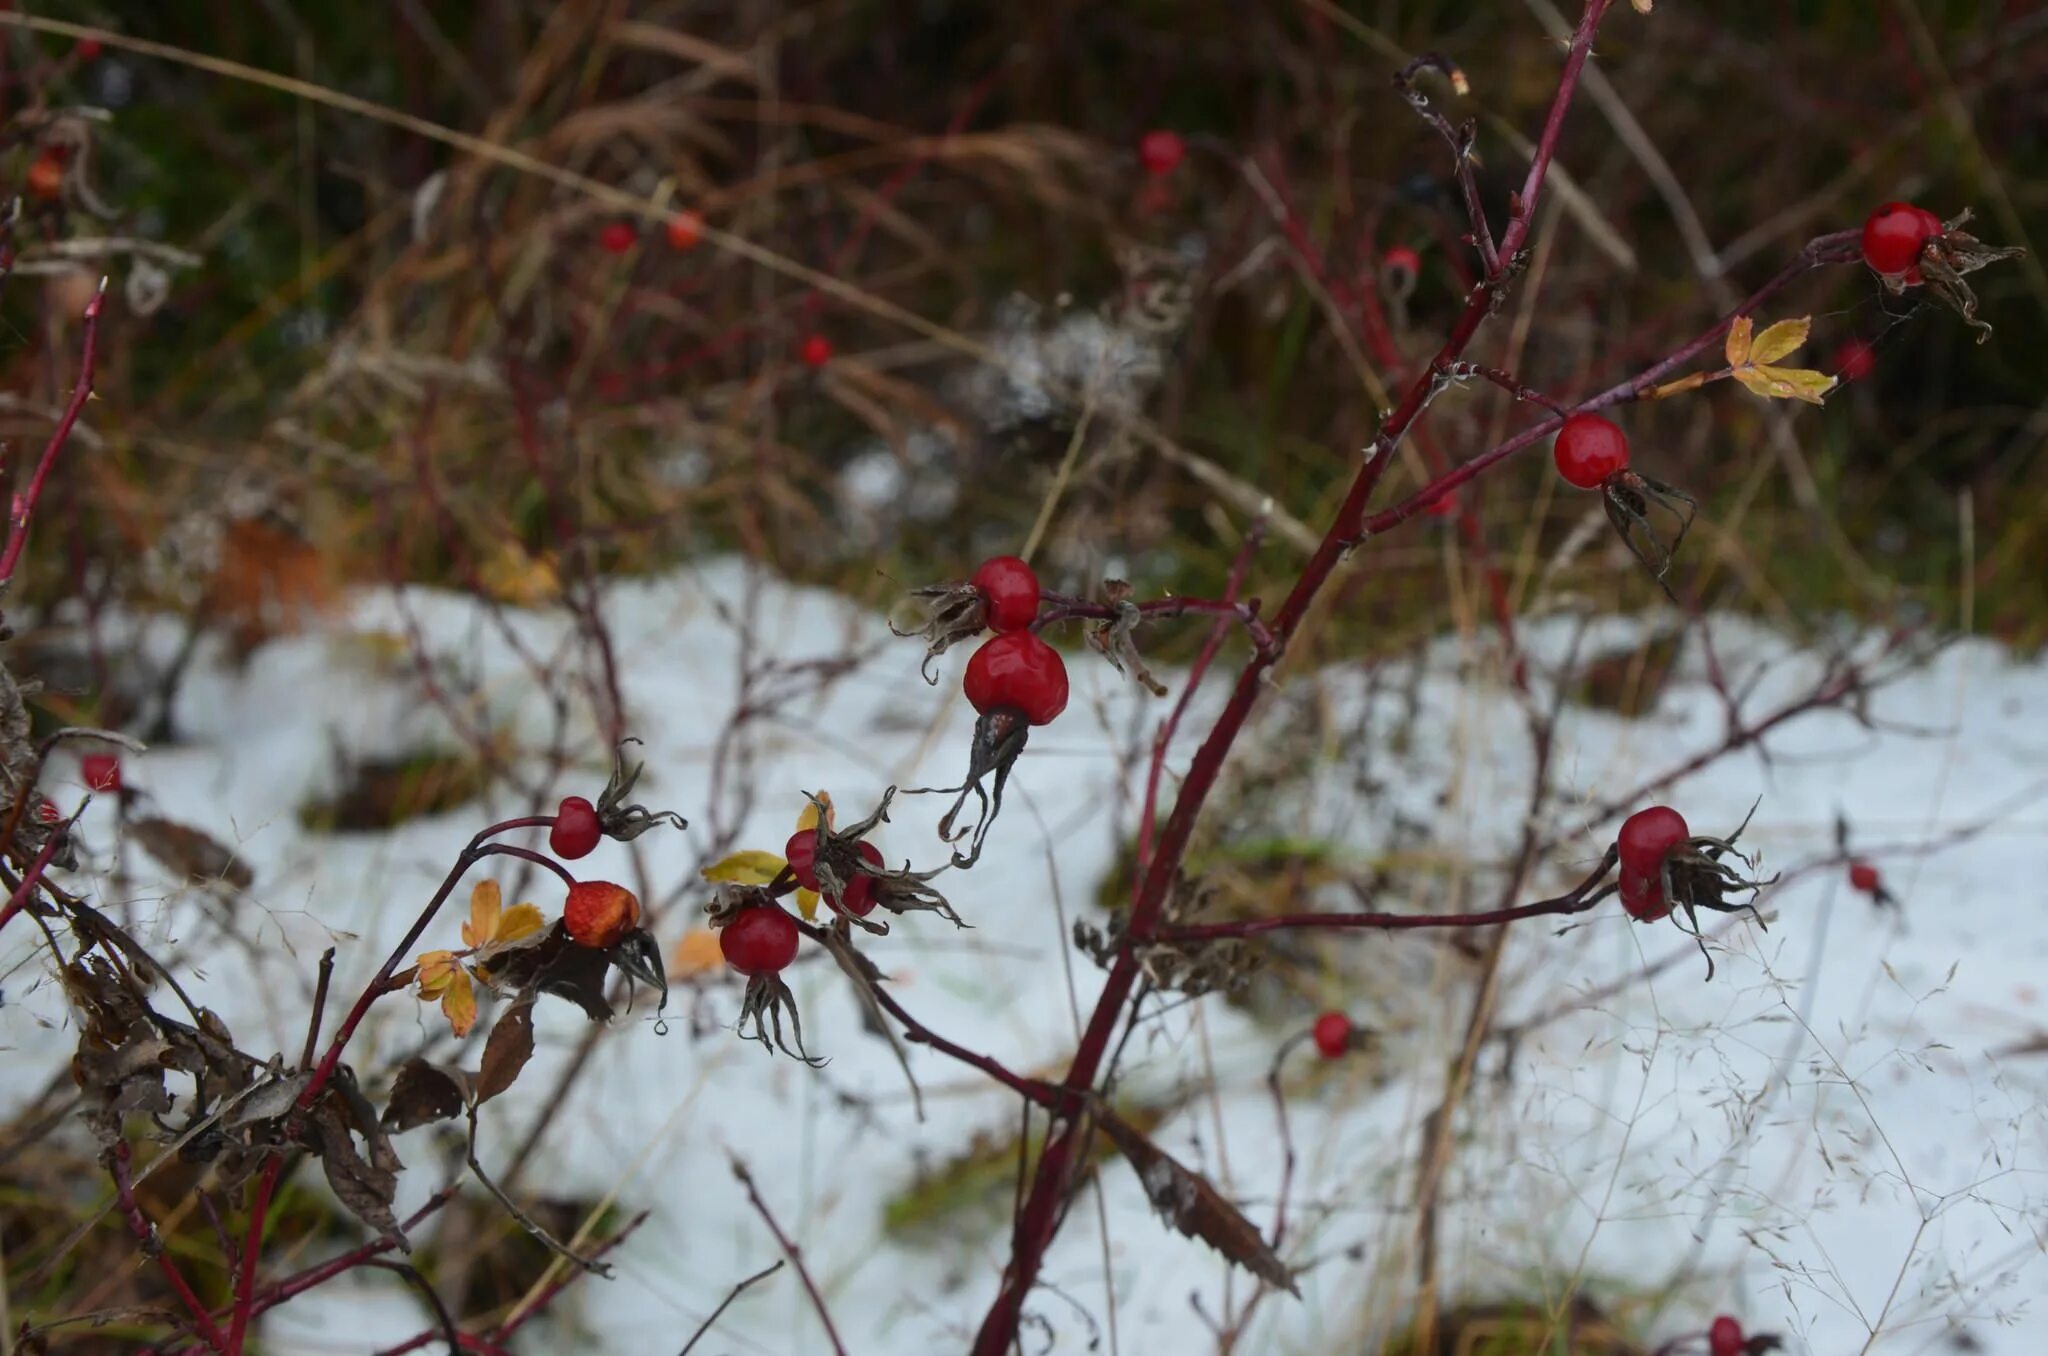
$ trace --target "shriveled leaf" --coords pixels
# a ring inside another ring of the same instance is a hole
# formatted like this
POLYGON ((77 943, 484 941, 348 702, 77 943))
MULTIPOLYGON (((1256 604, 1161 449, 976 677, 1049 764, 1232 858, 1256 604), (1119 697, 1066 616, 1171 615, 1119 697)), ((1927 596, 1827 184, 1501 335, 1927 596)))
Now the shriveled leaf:
POLYGON ((784 859, 773 853, 760 850, 741 850, 701 870, 702 878, 712 882, 729 882, 754 885, 767 885, 775 879, 787 865, 784 859))
POLYGON ((461 1113, 465 1105, 465 1092, 459 1076, 416 1056, 401 1066, 381 1119, 386 1130, 392 1133, 403 1133, 419 1126, 450 1119, 461 1113))
POLYGON ((367 1163, 356 1149, 341 1107, 328 1100, 317 1109, 312 1122, 318 1138, 317 1149, 330 1185, 345 1208, 384 1237, 402 1239, 392 1208, 397 1182, 396 1172, 367 1163))
POLYGON ((1725 341, 1724 354, 1729 367, 1740 370, 1750 362, 1754 326, 1751 318, 1745 315, 1736 317, 1731 325, 1725 341))
POLYGON ((311 1079, 311 1071, 303 1071, 289 1076, 273 1078, 245 1097, 223 1121, 227 1127, 236 1128, 275 1119, 289 1111, 311 1079))
POLYGON ((544 992, 576 1003, 593 1021, 608 1021, 613 1014, 605 993, 609 964, 604 952, 573 944, 557 920, 536 938, 528 939, 495 957, 488 977, 494 987, 525 997, 544 992))
POLYGON ((1753 364, 1774 363, 1795 351, 1807 341, 1811 326, 1810 316, 1776 322, 1754 338, 1748 361, 1753 364))
POLYGON ((1291 1272, 1267 1243, 1258 1229, 1202 1176, 1187 1169, 1113 1111, 1102 1107, 1097 1113, 1099 1125, 1135 1169, 1151 1203, 1164 1218, 1186 1236, 1202 1239, 1227 1259, 1278 1288, 1298 1294, 1291 1272))
POLYGON ((1765 366, 1756 366, 1736 369, 1733 376, 1754 394, 1769 399, 1794 399, 1818 405, 1824 404, 1824 396, 1838 384, 1834 377, 1822 372, 1808 369, 1794 369, 1765 366))
POLYGON ((532 1003, 529 998, 516 1004, 500 1016, 487 1040, 475 1089, 475 1103, 480 1106, 511 1087, 533 1054, 532 1003))
POLYGON ((202 831, 161 817, 146 817, 130 821, 128 830, 150 855, 169 870, 189 880, 221 881, 238 890, 247 890, 253 883, 253 871, 233 851, 202 831))
POLYGON ((502 911, 502 891, 494 880, 487 879, 478 882, 472 890, 469 919, 461 926, 461 937, 466 948, 479 948, 495 936, 502 911))

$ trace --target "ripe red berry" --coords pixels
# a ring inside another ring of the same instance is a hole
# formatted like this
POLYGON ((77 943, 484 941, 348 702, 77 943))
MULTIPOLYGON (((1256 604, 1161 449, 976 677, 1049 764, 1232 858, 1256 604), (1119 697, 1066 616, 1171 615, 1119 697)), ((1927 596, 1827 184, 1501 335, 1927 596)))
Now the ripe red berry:
POLYGON ((1848 875, 1852 888, 1862 893, 1874 895, 1878 893, 1883 885, 1879 870, 1867 862, 1857 861, 1850 864, 1848 875))
POLYGON ((84 755, 81 759, 81 775, 87 787, 96 792, 111 792, 120 790, 123 784, 121 764, 117 755, 109 753, 93 753, 84 755))
POLYGON ((776 973, 789 966, 797 953, 800 937, 796 920, 779 908, 770 905, 745 908, 723 928, 719 936, 722 955, 733 969, 749 977, 776 973))
POLYGON ((964 693, 977 712, 986 715, 998 709, 1014 710, 1031 726, 1047 725, 1063 711, 1070 691, 1064 663, 1057 651, 1029 630, 1001 633, 983 645, 970 659, 963 682, 964 693))
MULTIPOLYGON (((838 906, 842 911, 857 917, 864 917, 875 908, 876 878, 863 874, 858 874, 845 884, 838 906)), ((862 841, 857 845, 860 856, 869 864, 877 868, 883 867, 884 860, 879 850, 870 842, 862 841)))
POLYGON ((549 848, 559 859, 574 860, 586 856, 596 848, 603 834, 595 808, 588 799, 571 795, 560 802, 549 836, 549 848))
POLYGON ((986 618, 988 626, 999 633, 1017 631, 1029 626, 1037 615, 1040 599, 1039 583, 1034 571, 1024 560, 1015 556, 998 556, 983 562, 975 571, 970 582, 986 601, 986 618))
POLYGON ((582 881, 570 888, 563 910, 564 929, 573 941, 585 947, 607 949, 616 945, 639 924, 640 903, 632 892, 614 883, 602 881, 582 881))
POLYGON ((1381 263, 1383 269, 1391 271, 1403 271, 1412 276, 1419 273, 1422 262, 1420 256, 1414 249, 1404 245, 1396 245, 1387 249, 1382 256, 1381 263))
POLYGON ((1709 1356, 1742 1356, 1747 1344, 1743 1328, 1737 1319, 1728 1315, 1721 1315, 1714 1319, 1708 1331, 1709 1356))
POLYGON ((1874 351, 1869 343, 1861 339, 1852 338, 1843 342, 1835 351, 1832 360, 1835 375, 1844 383, 1860 380, 1868 377, 1874 369, 1875 362, 1874 351))
POLYGON ((1554 449, 1554 460, 1560 474, 1569 484, 1582 489, 1594 489, 1629 465, 1628 439, 1618 425, 1598 414, 1580 413, 1568 417, 1557 434, 1554 449))
POLYGON ((622 255, 633 249, 637 243, 638 235, 636 228, 630 223, 625 221, 613 221, 605 224, 599 231, 598 242, 601 249, 611 254, 622 255))
POLYGON ((813 333, 806 336, 802 341, 799 348, 799 358, 802 363, 814 369, 822 368, 828 364, 834 355, 834 349, 831 341, 821 334, 813 333))
POLYGON ((1633 814, 1621 826, 1617 839, 1617 848, 1624 879, 1630 874, 1656 881, 1660 876, 1664 862, 1669 853, 1690 837, 1689 827, 1681 814, 1667 806, 1655 806, 1633 814))
POLYGON ((669 220, 665 228, 666 238, 670 247, 680 252, 691 250, 702 240, 703 218, 695 211, 684 211, 669 220))
POLYGON ((786 841, 784 855, 795 879, 802 888, 815 891, 819 888, 814 869, 816 844, 816 831, 812 828, 801 828, 786 841))
POLYGON ((76 55, 81 62, 91 62, 96 60, 102 55, 103 45, 100 40, 91 38, 79 40, 74 49, 76 55))
POLYGON ((1312 1030, 1313 1041, 1322 1056, 1329 1059, 1336 1059, 1348 1052, 1353 1031, 1353 1024, 1346 1014, 1336 1011, 1327 1011, 1318 1016, 1312 1030))
POLYGON ((1619 878, 1619 897, 1623 908, 1638 922, 1655 922, 1670 914, 1670 904, 1665 897, 1661 877, 1640 875, 1624 867, 1619 878))
POLYGON ((1139 158, 1145 170, 1154 177, 1165 177, 1179 167, 1185 156, 1185 143, 1178 133, 1165 129, 1155 129, 1144 133, 1139 142, 1139 158))
POLYGON ((1918 261, 1926 242, 1942 233, 1942 223, 1933 213, 1904 202, 1891 202, 1883 205, 1868 217, 1862 229, 1861 248, 1866 263, 1879 274, 1894 276, 1903 275, 1908 282, 1919 282, 1918 261))
POLYGON ((30 165, 25 177, 25 186, 30 196, 47 201, 53 201, 61 196, 63 187, 64 165, 62 157, 50 152, 45 152, 37 157, 30 165))

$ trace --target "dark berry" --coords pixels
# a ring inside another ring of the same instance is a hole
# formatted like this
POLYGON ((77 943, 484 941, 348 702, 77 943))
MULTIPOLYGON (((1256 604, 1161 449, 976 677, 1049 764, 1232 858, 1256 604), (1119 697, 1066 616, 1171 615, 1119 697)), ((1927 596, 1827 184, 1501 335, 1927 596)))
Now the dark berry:
POLYGON ((1869 376, 1874 369, 1875 362, 1874 351, 1869 343, 1861 339, 1851 339, 1843 342, 1834 353, 1832 363, 1836 376, 1844 383, 1861 380, 1869 376))
POLYGON ((614 221, 606 224, 599 230, 598 244, 605 252, 617 255, 625 254, 635 247, 638 237, 637 230, 630 222, 614 221))
MULTIPOLYGON (((856 874, 845 884, 841 897, 835 906, 841 911, 857 917, 864 917, 875 908, 877 879, 865 874, 856 874)), ((863 841, 856 845, 861 858, 870 865, 878 869, 883 867, 884 860, 879 850, 871 843, 863 841)))
POLYGON ((806 336, 801 342, 798 353, 800 361, 805 365, 814 369, 820 369, 827 365, 835 354, 831 341, 821 334, 813 333, 806 336))
POLYGON ((1853 889, 1866 894, 1875 895, 1882 889, 1882 880, 1878 869, 1866 862, 1858 861, 1850 864, 1848 875, 1849 881, 1853 889))
POLYGON ((550 850, 559 858, 570 861, 586 856, 596 848, 602 836, 601 826, 594 806, 589 800, 579 796, 569 796, 560 802, 549 836, 550 850))
POLYGON ((695 247, 702 239, 703 221, 700 215, 692 211, 685 211, 670 219, 665 229, 668 245, 679 252, 687 251, 695 247))
POLYGON ((1139 158, 1146 172, 1156 178, 1167 176, 1180 166, 1185 156, 1185 143, 1180 135, 1170 130, 1155 129, 1145 133, 1139 141, 1139 158))
POLYGON ((987 626, 998 632, 1012 632, 1028 627, 1037 615, 1040 599, 1040 589, 1037 577, 1028 563, 1016 556, 998 556, 985 561, 976 569, 970 581, 985 601, 987 626))
POLYGON ((801 828, 789 838, 785 846, 785 857, 798 886, 816 892, 819 887, 814 868, 817 836, 815 828, 801 828))
POLYGON ((977 711, 985 716, 996 710, 1015 710, 1029 726, 1047 725, 1064 710, 1070 690, 1063 660, 1055 649, 1027 629, 996 635, 971 657, 963 680, 964 693, 977 711))
POLYGON ((779 908, 772 906, 756 906, 741 910, 719 933, 721 953, 732 969, 750 977, 777 973, 789 965, 797 953, 800 937, 796 920, 779 908))
POLYGON ((1578 413, 1567 418, 1557 434, 1554 449, 1554 461, 1560 474, 1569 484, 1582 489, 1595 489, 1629 465, 1628 439, 1618 425, 1598 414, 1578 413))

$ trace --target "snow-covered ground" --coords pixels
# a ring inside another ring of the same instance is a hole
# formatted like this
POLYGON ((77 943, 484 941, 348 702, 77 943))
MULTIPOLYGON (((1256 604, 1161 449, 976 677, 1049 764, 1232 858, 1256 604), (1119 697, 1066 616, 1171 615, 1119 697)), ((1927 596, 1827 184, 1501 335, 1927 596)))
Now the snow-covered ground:
MULTIPOLYGON (((1629 1310, 1660 1341, 1725 1309, 1811 1353, 1941 1351, 1959 1324, 1990 1354, 2048 1351, 2044 1121, 2048 1055, 2011 1052, 2048 1025, 2048 807, 2048 665, 1961 643, 1876 697, 1871 729, 1838 714, 1811 715, 1684 781, 1672 795, 1698 831, 1730 830, 1762 795, 1750 841, 1773 869, 1827 854, 1840 809, 1864 846, 1904 846, 1997 820, 1942 852, 1878 855, 1904 914, 1877 913, 1833 869, 1801 875, 1766 898, 1771 928, 1729 927, 1715 977, 1675 928, 1633 926, 1611 904, 1582 919, 1522 924, 1509 943, 1499 1011, 1513 1023, 1680 952, 1678 963, 1528 1034, 1500 1078, 1491 1053, 1466 1108, 1443 1196, 1445 1283, 1453 1296, 1565 1296, 1577 1283, 1604 1303, 1680 1283, 1657 1310, 1629 1310)), ((802 962, 791 973, 820 1073, 717 1030, 692 1036, 692 1003, 729 1024, 740 992, 723 978, 675 994, 664 1035, 644 1000, 606 1035, 524 1183, 652 1210, 607 1282, 579 1281, 530 1340, 534 1350, 674 1352, 735 1283, 779 1255, 727 1164, 741 1156, 821 1285, 851 1353, 959 1351, 987 1303, 1007 1248, 1001 1229, 912 1243, 884 1236, 883 1203, 980 1134, 1014 1134, 1016 1101, 931 1051, 911 1051, 927 1114, 916 1121, 901 1071, 832 965, 802 962)), ((376 835, 311 835, 292 810, 333 781, 333 751, 398 753, 444 733, 445 721, 374 638, 406 630, 396 601, 373 594, 327 631, 269 642, 240 667, 207 656, 179 698, 181 744, 128 759, 127 777, 165 812, 236 844, 258 878, 240 917, 267 954, 259 973, 231 955, 209 957, 195 995, 221 1012, 247 1050, 296 1050, 315 957, 338 943, 337 993, 356 992, 488 812, 483 806, 376 835)), ((946 883, 971 931, 913 916, 867 947, 922 1022, 1021 1071, 1060 1070, 1101 976, 1066 940, 1130 826, 1127 753, 1163 709, 1101 664, 1077 655, 1069 714, 1033 739, 981 864, 946 883)), ((1300 1299, 1269 1298, 1241 1351, 1371 1352, 1412 1293, 1413 1178, 1421 1131, 1471 1000, 1457 958, 1429 936, 1360 936, 1348 943, 1387 960, 1367 993, 1331 992, 1384 1043, 1291 1099, 1296 1170, 1285 1256, 1303 1267, 1300 1299)), ((735 613, 749 618, 755 655, 833 657, 886 636, 878 617, 722 562, 613 587, 607 604, 632 731, 646 740, 645 801, 690 815, 694 828, 601 847, 577 874, 635 881, 632 850, 661 895, 699 864, 716 740, 738 696, 735 613)), ((1393 789, 1368 807, 1351 790, 1356 747, 1337 745, 1305 772, 1298 831, 1365 859, 1385 847, 1389 807, 1432 819, 1432 852, 1478 907, 1521 824, 1531 758, 1520 708, 1464 675, 1455 639, 1436 646, 1417 691, 1429 740, 1376 762, 1393 789)), ((927 688, 906 640, 748 732, 756 797, 740 844, 778 852, 809 789, 860 815, 888 784, 947 785, 962 769, 973 714, 955 694, 964 646, 927 688)), ((1088 1350, 1087 1311, 1125 1353, 1212 1349, 1208 1323, 1249 1281, 1154 1217, 1131 1170, 1116 1163, 1067 1221, 1035 1300, 1057 1352, 1088 1350)), ((1279 1032, 1214 998, 1171 1010, 1131 1043, 1129 1085, 1157 1097, 1195 1093, 1156 1138, 1269 1222, 1282 1159, 1264 1078, 1279 1032)), ((1560 826, 1584 806, 1719 742, 1723 716, 1691 657, 1649 720, 1567 708, 1556 748, 1560 826)), ((550 705, 494 622, 465 600, 418 590, 404 604, 441 659, 476 680, 496 725, 546 738, 550 705)), ((20 926, 0 940, 0 1111, 38 1089, 72 1046, 61 999, 20 926)), ((265 1321, 268 1351, 361 1352, 420 1330, 430 1318, 394 1277, 316 1290, 265 1321)), ((699 1352, 808 1353, 830 1349, 787 1270, 737 1300, 699 1352)), ((483 1161, 502 1162, 537 1112, 584 1024, 573 1008, 544 1002, 535 1064, 484 1116, 483 1161)), ((1713 622, 1723 664, 1775 663, 1748 703, 1762 711, 1810 683, 1813 663, 1747 622, 1713 622)), ((1336 728, 1392 729, 1401 700, 1337 672, 1291 676, 1287 700, 1318 691, 1336 728)), ((358 1070, 382 1069, 411 1052, 439 1015, 402 997, 387 1001, 350 1053, 358 1070)), ((167 946, 212 905, 149 887, 147 860, 127 851, 133 926, 167 946)), ((896 857, 937 858, 932 797, 902 800, 881 842, 896 857)), ((427 1130, 402 1138, 401 1214, 440 1184, 427 1130)), ((575 646, 562 617, 507 613, 524 644, 543 655, 575 646)), ((1570 884, 1605 845, 1595 833, 1563 848, 1534 891, 1570 884)), ((595 794, 607 756, 591 736, 588 766, 557 789, 595 794)), ((84 824, 104 862, 115 828, 104 804, 84 824)), ((422 945, 455 946, 461 896, 422 945)), ((694 920, 671 913, 657 925, 666 945, 694 920)), ((1531 632, 1538 650, 1567 643, 1556 624, 1531 632)), ((1198 701, 1174 765, 1205 727, 1198 701)), ((525 896, 556 913, 552 885, 525 896)))

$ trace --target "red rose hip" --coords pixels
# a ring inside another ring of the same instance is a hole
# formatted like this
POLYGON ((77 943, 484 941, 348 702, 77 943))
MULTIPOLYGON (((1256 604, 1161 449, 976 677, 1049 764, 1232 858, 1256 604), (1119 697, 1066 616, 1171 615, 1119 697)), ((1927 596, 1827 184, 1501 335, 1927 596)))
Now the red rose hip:
POLYGON ((1017 631, 1029 626, 1037 615, 1040 598, 1040 589, 1037 577, 1028 563, 1016 556, 998 556, 985 561, 976 569, 970 581, 986 602, 987 625, 998 633, 1017 631))
POLYGON ((1348 1052, 1354 1029, 1352 1021, 1343 1012, 1327 1011, 1318 1016, 1312 1029, 1312 1039, 1319 1053, 1326 1059, 1336 1059, 1348 1052))
POLYGON ((796 920, 779 908, 771 906, 745 908, 721 930, 719 937, 722 955, 733 969, 749 977, 774 974, 787 967, 796 958, 800 937, 796 920))
POLYGON ((605 224, 598 233, 598 245, 607 253, 621 255, 631 251, 637 242, 637 232, 633 224, 623 221, 615 221, 605 224))
POLYGON ((1027 629, 997 635, 978 649, 969 662, 963 681, 964 693, 977 712, 985 716, 996 710, 1012 710, 1032 726, 1047 725, 1064 710, 1070 690, 1063 660, 1055 649, 1027 629))
POLYGON ((1167 176, 1180 166, 1185 156, 1185 143, 1180 135, 1168 129, 1155 129, 1145 133, 1139 141, 1139 158, 1146 172, 1156 178, 1167 176))
POLYGON ((549 849, 559 858, 571 861, 586 856, 596 848, 602 836, 601 827, 595 808, 588 799, 578 796, 569 796, 561 801, 549 833, 549 849))
POLYGON ((1741 1356, 1747 1345, 1747 1340, 1740 1322, 1731 1315, 1721 1315, 1714 1319, 1708 1331, 1709 1356, 1741 1356))
POLYGON ((1908 203, 1890 202, 1880 207, 1867 218, 1862 230, 1861 249, 1864 260, 1873 271, 1885 276, 1903 276, 1907 282, 1919 282, 1918 262, 1926 242, 1942 234, 1942 222, 1932 213, 1908 203))
POLYGON ((1613 475, 1627 468, 1629 461, 1628 439, 1618 425, 1598 414, 1578 413, 1567 418, 1556 436, 1553 456, 1558 473, 1570 484, 1579 489, 1597 489, 1613 475))
POLYGON ((817 834, 815 828, 801 828, 789 837, 785 845, 784 855, 797 884, 804 889, 815 891, 819 888, 815 870, 815 858, 817 834))
POLYGON ((616 945, 639 924, 640 903, 632 892, 614 883, 602 881, 582 881, 571 887, 562 912, 564 929, 576 944, 595 949, 608 949, 616 945))
POLYGON ((822 334, 812 333, 803 339, 799 348, 799 359, 805 365, 814 369, 823 368, 830 362, 834 354, 834 348, 830 341, 822 334))

